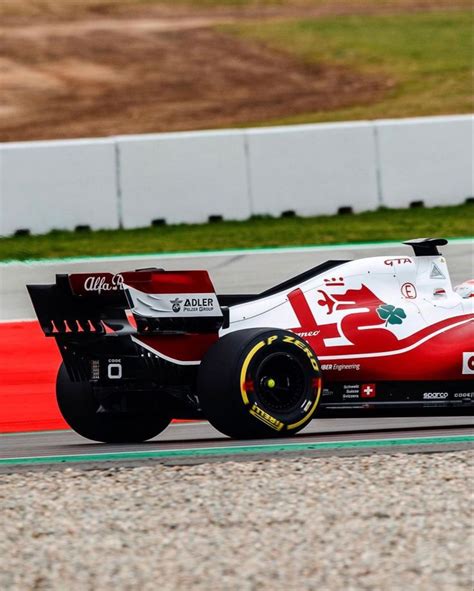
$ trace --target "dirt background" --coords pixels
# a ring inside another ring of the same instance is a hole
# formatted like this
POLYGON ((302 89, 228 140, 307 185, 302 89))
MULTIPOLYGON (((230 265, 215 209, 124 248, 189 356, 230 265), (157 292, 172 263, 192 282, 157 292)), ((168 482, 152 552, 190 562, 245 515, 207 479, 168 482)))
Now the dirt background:
POLYGON ((380 0, 289 0, 280 5, 253 3, 241 8, 186 5, 182 3, 153 4, 149 2, 109 0, 3 0, 0 5, 0 141, 103 136, 107 135, 221 127, 263 121, 288 115, 366 104, 380 99, 392 85, 391 80, 367 76, 348 69, 321 64, 308 66, 287 55, 257 43, 236 38, 215 29, 216 24, 270 19, 351 14, 445 9, 469 6, 465 0, 399 0, 391 2, 380 0))

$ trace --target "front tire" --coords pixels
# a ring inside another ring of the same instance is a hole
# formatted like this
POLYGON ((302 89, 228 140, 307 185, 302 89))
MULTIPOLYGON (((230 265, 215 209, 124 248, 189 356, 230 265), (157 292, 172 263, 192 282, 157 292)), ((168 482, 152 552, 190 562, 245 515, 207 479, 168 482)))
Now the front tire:
POLYGON ((257 328, 237 331, 224 336, 209 349, 200 365, 198 377, 198 396, 205 416, 213 426, 226 435, 237 439, 279 437, 293 435, 305 427, 315 413, 321 393, 321 373, 319 363, 314 353, 307 343, 291 332, 278 329, 257 328))
MULTIPOLYGON (((90 440, 107 443, 123 443, 142 442, 154 437, 164 430, 172 420, 166 413, 160 414, 151 411, 145 403, 133 412, 105 412, 100 403, 95 396, 90 383, 86 381, 75 382, 70 379, 66 367, 62 364, 58 373, 56 385, 56 393, 58 405, 62 415, 70 427, 80 435, 90 440)), ((135 395, 131 391, 130 396, 135 395)))

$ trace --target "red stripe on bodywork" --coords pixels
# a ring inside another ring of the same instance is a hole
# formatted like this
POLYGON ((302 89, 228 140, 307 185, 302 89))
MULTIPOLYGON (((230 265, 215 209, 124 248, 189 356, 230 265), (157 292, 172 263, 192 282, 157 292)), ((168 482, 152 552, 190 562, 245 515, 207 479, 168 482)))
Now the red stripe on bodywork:
POLYGON ((312 337, 316 342, 318 346, 323 343, 323 338, 334 338, 340 336, 338 330, 337 324, 330 324, 318 325, 318 324, 308 303, 305 295, 300 288, 288 293, 288 299, 300 324, 300 327, 290 328, 294 332, 313 332, 316 334, 312 337))

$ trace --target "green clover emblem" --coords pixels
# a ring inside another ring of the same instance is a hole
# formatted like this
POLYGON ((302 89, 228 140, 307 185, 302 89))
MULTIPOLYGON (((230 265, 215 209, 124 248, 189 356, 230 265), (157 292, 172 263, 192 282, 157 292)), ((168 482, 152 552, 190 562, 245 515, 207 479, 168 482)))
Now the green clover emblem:
POLYGON ((405 311, 401 308, 397 308, 392 305, 385 304, 378 307, 376 311, 380 318, 385 321, 385 327, 389 324, 401 324, 406 317, 405 311))

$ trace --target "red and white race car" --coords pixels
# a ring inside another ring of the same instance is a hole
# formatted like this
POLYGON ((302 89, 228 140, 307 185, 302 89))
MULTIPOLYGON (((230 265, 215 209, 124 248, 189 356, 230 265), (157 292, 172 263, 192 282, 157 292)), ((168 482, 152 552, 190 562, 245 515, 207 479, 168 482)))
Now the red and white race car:
POLYGON ((165 271, 161 269, 145 269, 117 274, 97 273, 57 275, 55 285, 27 286, 44 333, 55 338, 63 358, 57 381, 57 398, 62 414, 71 427, 86 438, 107 442, 143 441, 156 436, 175 418, 204 418, 224 434, 237 438, 286 436, 299 431, 321 412, 361 409, 383 411, 472 408, 474 384, 474 292, 472 280, 453 290, 446 262, 437 247, 448 243, 442 239, 421 239, 404 242, 413 247, 415 256, 372 257, 353 261, 329 261, 257 295, 217 295, 206 271, 165 271))

